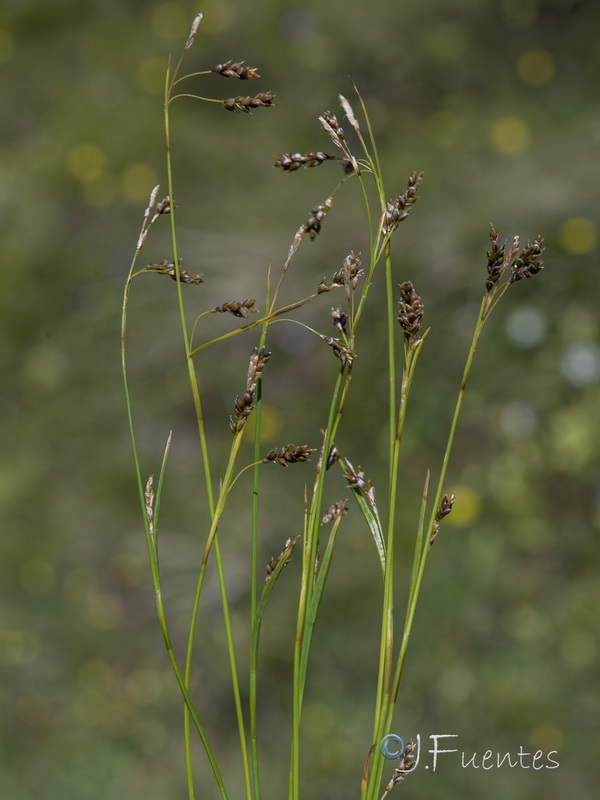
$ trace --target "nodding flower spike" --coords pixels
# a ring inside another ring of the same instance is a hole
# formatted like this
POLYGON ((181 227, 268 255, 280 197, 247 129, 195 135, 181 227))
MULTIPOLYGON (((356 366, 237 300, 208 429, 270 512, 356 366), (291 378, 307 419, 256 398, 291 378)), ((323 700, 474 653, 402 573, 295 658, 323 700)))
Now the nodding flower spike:
POLYGON ((309 168, 318 166, 327 160, 339 160, 338 158, 319 151, 315 152, 312 151, 306 154, 294 153, 288 153, 276 155, 275 158, 274 166, 280 168, 285 171, 292 172, 302 167, 309 168))
POLYGON ((256 299, 247 299, 243 301, 238 301, 226 302, 221 305, 211 309, 211 313, 224 313, 228 312, 237 317, 247 318, 249 313, 256 313, 259 311, 255 306, 256 299))
POLYGON ((316 448, 311 448, 306 445, 300 446, 296 446, 290 444, 278 450, 274 449, 269 452, 266 457, 262 459, 262 463, 276 463, 281 466, 285 467, 292 463, 304 462, 309 460, 308 456, 316 450, 316 448))
MULTIPOLYGON (((145 267, 146 271, 151 271, 170 276, 173 280, 177 281, 177 273, 174 262, 170 262, 163 260, 162 262, 150 264, 145 267)), ((200 284, 204 282, 202 275, 193 275, 181 269, 181 266, 179 269, 179 275, 181 283, 195 285, 200 284)))
POLYGON ((251 109, 262 107, 269 107, 273 106, 274 95, 268 92, 260 92, 255 97, 245 96, 239 96, 222 101, 222 106, 229 111, 241 111, 247 113, 251 113, 251 109))
POLYGON ((246 80, 260 77, 255 67, 245 67, 243 61, 239 62, 235 62, 231 59, 221 64, 217 64, 211 68, 211 72, 230 78, 235 78, 243 80, 246 80))

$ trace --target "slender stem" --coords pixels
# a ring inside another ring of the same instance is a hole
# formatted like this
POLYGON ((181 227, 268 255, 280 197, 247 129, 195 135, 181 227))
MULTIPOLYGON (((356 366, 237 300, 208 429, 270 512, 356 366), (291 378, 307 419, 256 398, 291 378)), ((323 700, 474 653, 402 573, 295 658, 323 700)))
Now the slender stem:
POLYGON ((181 93, 170 97, 169 100, 169 104, 178 98, 186 97, 203 101, 217 103, 221 104, 223 101, 219 99, 212 98, 208 98, 189 93, 181 93))
MULTIPOLYGON (((478 341, 484 324, 489 316, 488 311, 493 298, 487 294, 483 299, 466 361, 455 407, 433 504, 428 525, 417 540, 417 548, 421 539, 421 552, 414 557, 419 559, 419 565, 411 583, 404 627, 390 701, 387 708, 385 724, 377 734, 382 736, 391 728, 396 701, 404 666, 411 632, 429 550, 429 535, 432 529, 443 489, 446 474, 465 391, 478 341)), ((383 770, 383 759, 378 753, 374 768, 371 773, 374 777, 372 783, 372 791, 369 797, 376 797, 383 770)))
MULTIPOLYGON (((171 645, 160 585, 156 532, 158 513, 155 518, 155 535, 154 540, 151 534, 146 513, 144 490, 136 442, 127 374, 126 352, 127 310, 133 272, 139 251, 139 247, 133 259, 124 290, 121 329, 121 356, 123 380, 128 422, 136 475, 136 479, 145 532, 155 596, 158 618, 170 662, 185 702, 185 706, 198 732, 211 766, 222 797, 227 800, 227 795, 219 769, 204 731, 190 697, 186 683, 182 676, 171 645)), ((164 469, 161 469, 160 487, 164 469)), ((190 796, 193 797, 193 783, 190 796)))
POLYGON ((314 574, 316 554, 318 541, 319 511, 321 507, 327 459, 334 433, 336 414, 339 422, 340 407, 339 400, 345 368, 343 364, 339 371, 331 400, 327 425, 317 467, 317 471, 311 504, 305 545, 296 630, 294 654, 293 716, 292 725, 292 749, 290 763, 290 773, 289 794, 290 800, 298 800, 299 792, 299 734, 303 692, 303 680, 306 676, 301 673, 301 657, 307 609, 311 601, 314 585, 314 574))
MULTIPOLYGON (((175 268, 179 309, 191 388, 197 417, 210 513, 212 521, 211 528, 192 609, 185 665, 185 685, 189 690, 193 648, 201 590, 206 566, 206 559, 214 538, 215 548, 215 556, 220 587, 232 681, 246 785, 247 798, 251 798, 250 773, 234 648, 225 578, 219 542, 216 536, 216 511, 214 504, 209 458, 204 423, 197 378, 191 353, 183 300, 175 221, 175 204, 173 188, 169 115, 170 93, 171 87, 169 70, 167 70, 165 89, 165 104, 164 109, 169 195, 171 199, 171 227, 173 254, 175 268)), ((188 707, 184 706, 184 732, 187 776, 190 800, 194 798, 189 718, 188 707)), ((231 470, 233 470, 241 436, 236 436, 232 449, 231 470)), ((226 477, 231 481, 231 476, 226 473, 226 477)), ((223 503, 226 496, 222 491, 223 503)))
POLYGON ((277 318, 283 314, 301 307, 309 302, 317 296, 317 293, 314 293, 302 300, 283 307, 264 317, 250 323, 238 329, 236 329, 201 345, 195 348, 189 353, 190 357, 194 356, 199 352, 213 345, 249 330, 277 318))

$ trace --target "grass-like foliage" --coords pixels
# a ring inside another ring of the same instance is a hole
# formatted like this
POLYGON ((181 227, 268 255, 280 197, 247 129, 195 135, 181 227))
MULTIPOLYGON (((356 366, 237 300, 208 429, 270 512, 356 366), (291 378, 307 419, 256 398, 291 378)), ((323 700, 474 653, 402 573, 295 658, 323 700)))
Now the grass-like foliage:
POLYGON ((260 636, 264 612, 284 567, 294 552, 301 559, 290 705, 291 709, 289 799, 298 800, 300 793, 300 738, 304 692, 310 658, 311 642, 339 531, 350 504, 344 498, 325 509, 324 491, 330 470, 342 472, 374 544, 373 556, 381 566, 381 607, 372 611, 380 621, 381 636, 372 730, 364 731, 364 762, 355 765, 357 794, 363 800, 375 800, 388 794, 412 768, 410 742, 388 784, 384 786, 384 761, 378 745, 390 731, 425 568, 432 548, 455 501, 454 493, 445 492, 446 474, 465 391, 479 337, 494 308, 513 284, 540 271, 543 240, 539 236, 522 248, 517 237, 506 247, 492 227, 486 268, 482 268, 482 299, 455 404, 441 468, 434 483, 424 474, 418 526, 414 532, 399 529, 396 517, 399 456, 414 373, 427 337, 422 299, 411 281, 398 282, 392 257, 399 226, 413 213, 423 175, 415 171, 401 192, 389 199, 367 110, 358 90, 352 104, 340 95, 344 126, 330 110, 318 117, 333 152, 286 153, 276 156, 275 166, 287 172, 324 166, 340 172, 329 196, 296 231, 279 275, 267 274, 264 313, 257 313, 256 298, 229 300, 190 319, 183 296, 190 291, 196 304, 203 279, 181 269, 178 244, 176 194, 171 163, 171 112, 175 103, 191 99, 220 104, 225 110, 249 113, 273 106, 273 95, 262 91, 250 97, 240 94, 217 100, 184 91, 191 78, 214 73, 235 82, 259 78, 256 68, 229 61, 199 72, 183 73, 182 66, 201 28, 201 15, 197 15, 179 60, 167 68, 164 100, 168 193, 160 199, 158 185, 151 193, 125 286, 122 317, 122 366, 135 466, 159 621, 172 668, 184 700, 183 721, 189 798, 195 797, 192 752, 198 736, 207 756, 222 798, 229 797, 222 769, 212 752, 210 732, 203 727, 203 710, 190 692, 192 668, 199 670, 211 654, 204 651, 196 664, 194 647, 200 602, 208 569, 217 569, 247 798, 283 796, 283 787, 267 792, 260 779, 257 694, 260 636), (191 395, 196 414, 208 508, 203 552, 199 560, 185 660, 179 663, 173 649, 163 597, 159 559, 159 531, 161 494, 170 446, 169 435, 157 481, 141 472, 126 370, 127 304, 135 278, 155 272, 175 281, 191 395), (305 325, 289 315, 329 291, 337 298, 329 333, 310 329, 337 358, 337 373, 328 406, 322 409, 323 428, 315 433, 315 447, 279 444, 268 452, 261 451, 261 385, 269 376, 269 329, 276 322, 305 325), (335 445, 352 381, 354 360, 375 347, 388 349, 389 482, 376 490, 360 466, 355 468, 335 445), (278 298, 294 257, 306 238, 315 239, 340 189, 357 189, 364 206, 370 246, 366 256, 354 252, 350 233, 347 254, 338 270, 295 302, 281 305, 278 298), (246 381, 232 401, 230 415, 231 443, 224 473, 216 477, 207 441, 205 419, 197 372, 197 353, 234 336, 253 338, 246 381), (252 525, 252 557, 247 569, 251 605, 249 646, 242 654, 234 641, 222 550, 227 544, 227 531, 219 528, 237 476, 253 469, 252 493, 247 499, 252 525), (308 461, 313 473, 306 496, 304 517, 287 526, 292 532, 278 556, 265 567, 257 563, 259 506, 269 489, 260 483, 263 471, 308 461), (375 277, 381 273, 386 287, 387 342, 377 342, 361 323, 375 277), (140 265, 140 253, 154 225, 170 225, 173 252, 162 262, 140 265), (394 576, 394 551, 398 535, 414 537, 414 555, 409 585, 401 590, 394 576), (218 312, 249 321, 219 337, 199 342, 199 318, 218 312), (239 465, 238 456, 249 416, 255 414, 253 463, 239 465), (248 708, 243 704, 238 674, 242 657, 249 672, 248 708))

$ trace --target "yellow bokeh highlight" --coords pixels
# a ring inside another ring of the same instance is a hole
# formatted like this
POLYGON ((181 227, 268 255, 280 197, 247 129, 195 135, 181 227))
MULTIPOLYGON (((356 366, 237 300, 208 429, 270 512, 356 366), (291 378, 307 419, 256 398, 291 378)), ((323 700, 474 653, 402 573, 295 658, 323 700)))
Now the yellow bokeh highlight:
MULTIPOLYGON (((283 420, 281 415, 276 408, 263 403, 261 415, 261 432, 260 439, 261 443, 270 443, 277 437, 283 426, 283 420)), ((255 427, 257 415, 253 414, 249 421, 247 437, 250 439, 254 436, 255 427)))
POLYGON ((158 177, 156 172, 150 165, 140 162, 129 165, 123 172, 121 180, 123 192, 128 199, 141 202, 147 202, 148 197, 152 188, 159 183, 158 177))
POLYGON ((37 558, 29 560, 22 565, 20 571, 20 581, 23 588, 28 592, 35 595, 44 595, 51 591, 54 585, 55 577, 54 569, 51 563, 45 560, 37 558))
POLYGON ((36 635, 25 629, 14 629, 3 631, 0 636, 0 659, 6 663, 19 664, 23 664, 31 662, 38 656, 40 648, 40 642, 36 635))
POLYGON ((571 254, 580 255, 587 254, 596 248, 598 241, 598 227, 593 221, 587 218, 579 217, 567 219, 560 227, 558 234, 559 243, 563 250, 571 254))
POLYGON ((13 51, 13 40, 11 32, 3 28, 0 28, 0 64, 7 62, 11 58, 13 51))
MULTIPOLYGON (((204 31, 211 34, 218 34, 227 29, 234 19, 235 14, 231 3, 226 0, 205 0, 202 5, 202 9, 204 16, 200 28, 199 35, 204 31)), ((191 28, 192 19, 190 17, 189 24, 191 28)))
POLYGON ((499 152, 506 155, 516 155, 524 151, 530 142, 531 134, 529 129, 525 122, 515 117, 506 117, 498 120, 492 124, 489 134, 490 141, 494 148, 499 152))
POLYGON ((443 110, 434 113, 425 120, 424 127, 426 135, 431 142, 441 147, 449 147, 457 143, 460 139, 463 128, 463 123, 460 117, 456 114, 450 111, 443 110))
POLYGON ((522 81, 530 86, 537 87, 543 86, 551 80, 555 72, 555 63, 553 57, 547 50, 540 48, 533 48, 523 52, 519 57, 517 61, 517 72, 522 81))
POLYGON ((462 485, 454 490, 456 497, 452 512, 443 519, 443 526, 449 525, 455 527, 461 527, 470 525, 480 516, 481 508, 481 502, 477 494, 471 488, 462 485))
POLYGON ((155 57, 150 57, 143 60, 138 68, 137 79, 138 86, 144 91, 150 94, 157 95, 161 95, 164 93, 167 64, 165 58, 155 57))
POLYGON ((548 721, 540 724, 531 731, 529 738, 532 748, 536 750, 540 749, 545 753, 555 750, 560 750, 563 745, 564 739, 564 735, 560 727, 553 722, 548 721))
POLYGON ((104 152, 101 147, 93 143, 82 143, 72 147, 67 156, 67 169, 70 175, 84 182, 98 180, 104 173, 106 162, 106 157, 104 152))
POLYGON ((190 28, 192 19, 189 15, 187 9, 182 3, 176 2, 167 2, 157 7, 152 16, 152 25, 155 32, 159 37, 168 41, 180 39, 184 39, 190 28))

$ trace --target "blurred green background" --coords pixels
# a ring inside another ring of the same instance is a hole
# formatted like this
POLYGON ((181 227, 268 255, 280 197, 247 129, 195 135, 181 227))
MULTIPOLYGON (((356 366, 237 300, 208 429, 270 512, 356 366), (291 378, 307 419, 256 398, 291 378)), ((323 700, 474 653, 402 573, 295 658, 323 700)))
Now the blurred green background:
MULTIPOLYGON (((277 95, 276 108, 245 115, 191 102, 174 105, 174 159, 183 265, 207 280, 185 293, 190 315, 228 300, 263 297, 266 268, 281 266, 294 232, 340 177, 335 163, 289 175, 271 168, 274 153, 332 149, 316 120, 357 82, 371 112, 391 198, 403 190, 411 170, 425 171, 420 200, 394 239, 396 280, 413 280, 425 303, 430 335, 419 365, 402 460, 398 575, 404 582, 424 472, 439 467, 453 403, 482 291, 490 220, 505 238, 546 236, 545 272, 513 287, 484 330, 446 483, 459 497, 433 551, 414 630, 394 729, 402 737, 454 732, 464 752, 558 751, 559 770, 467 770, 448 755, 435 774, 422 768, 394 791, 413 798, 593 798, 599 781, 598 554, 600 355, 598 309, 599 5, 579 0, 485 0, 398 2, 387 0, 145 2, 130 0, 4 0, 0 13, 0 61, 3 70, 2 117, 0 369, 2 373, 0 690, 3 696, 0 784, 5 797, 74 800, 185 797, 180 702, 158 631, 133 475, 118 360, 121 292, 151 187, 166 183, 160 95, 167 55, 178 54, 196 11, 206 16, 186 66, 201 70, 230 58, 258 67, 262 78, 248 85, 211 76, 190 85, 215 98, 268 89, 277 95)), ((306 798, 356 798, 372 725, 381 589, 375 551, 354 504, 345 522, 315 637, 304 720, 303 783, 306 798)), ((130 373, 144 473, 157 471, 168 430, 175 431, 163 503, 162 552, 167 609, 180 656, 206 524, 203 489, 172 281, 145 276, 133 286, 130 326, 130 373)), ((338 362, 298 325, 272 327, 265 395, 265 447, 318 442, 338 362)), ((265 797, 284 797, 288 762, 291 664, 299 558, 283 574, 265 624, 260 705, 265 797)), ((216 582, 212 576, 203 601, 195 692, 233 797, 241 796, 241 777, 216 582)), ((385 348, 364 341, 338 446, 377 486, 385 486, 385 348)), ((316 242, 305 242, 293 264, 284 298, 304 296, 338 268, 349 249, 367 251, 359 189, 351 183, 338 197, 316 242)), ((228 417, 257 337, 248 333, 198 359, 214 463, 222 464, 230 440, 228 417)), ((262 515, 261 558, 265 564, 300 527, 303 481, 310 481, 310 464, 271 471, 262 515)), ((242 481, 222 527, 239 654, 247 647, 249 484, 242 481)), ((170 257, 166 224, 159 221, 142 253, 143 263, 170 257)), ((385 311, 380 281, 363 330, 382 343, 385 311)), ((326 331, 334 295, 326 295, 297 317, 326 331)), ((202 336, 231 330, 237 321, 214 316, 203 322, 202 336)), ((217 797, 198 746, 198 778, 202 797, 217 797)), ((332 476, 327 502, 349 495, 340 476, 332 476)))

